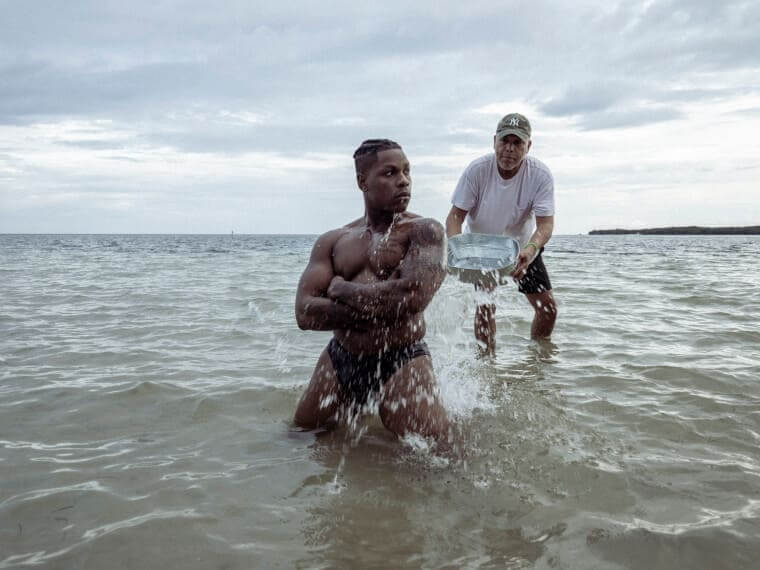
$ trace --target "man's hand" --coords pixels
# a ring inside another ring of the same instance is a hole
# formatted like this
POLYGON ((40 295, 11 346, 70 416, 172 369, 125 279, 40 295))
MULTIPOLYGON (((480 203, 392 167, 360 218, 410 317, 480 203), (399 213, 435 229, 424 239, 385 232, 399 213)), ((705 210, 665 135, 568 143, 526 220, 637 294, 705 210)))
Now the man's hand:
POLYGON ((512 273, 513 280, 518 281, 525 277, 528 266, 539 253, 544 245, 548 242, 552 235, 554 224, 554 216, 536 216, 536 228, 529 241, 526 245, 520 252, 518 256, 515 269, 512 273))
POLYGON ((518 256, 515 268, 511 275, 516 282, 525 277, 528 266, 529 266, 537 252, 531 244, 521 250, 518 256))
POLYGON ((331 281, 328 288, 326 293, 329 298, 335 301, 339 301, 344 294, 345 296, 346 292, 348 283, 340 276, 334 276, 331 281))

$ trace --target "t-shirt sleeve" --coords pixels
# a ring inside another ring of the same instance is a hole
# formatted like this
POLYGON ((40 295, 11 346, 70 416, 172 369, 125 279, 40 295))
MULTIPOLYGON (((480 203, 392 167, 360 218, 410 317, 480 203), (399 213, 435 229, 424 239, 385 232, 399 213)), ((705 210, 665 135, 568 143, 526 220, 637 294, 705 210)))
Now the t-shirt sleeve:
POLYGON ((451 199, 451 203, 458 208, 469 212, 477 204, 478 196, 477 189, 472 179, 471 167, 468 167, 461 176, 458 182, 451 199))
POLYGON ((537 216, 554 216, 554 184, 553 177, 550 172, 546 172, 545 175, 540 183, 534 202, 534 214, 537 216))

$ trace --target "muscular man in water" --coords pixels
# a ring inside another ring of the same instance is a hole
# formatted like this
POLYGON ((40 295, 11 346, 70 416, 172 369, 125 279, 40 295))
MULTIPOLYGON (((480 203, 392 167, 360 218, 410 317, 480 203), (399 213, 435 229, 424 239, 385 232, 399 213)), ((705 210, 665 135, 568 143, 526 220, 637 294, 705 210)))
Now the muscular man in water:
POLYGON ((363 142, 354 155, 357 181, 365 202, 365 215, 341 228, 327 232, 317 239, 307 266, 299 282, 296 298, 296 317, 300 329, 333 330, 333 337, 320 356, 308 387, 299 402, 293 421, 301 428, 328 427, 366 407, 369 402, 377 402, 381 419, 386 428, 400 436, 413 433, 443 441, 448 437, 448 418, 439 398, 430 355, 424 340, 425 326, 423 312, 445 277, 445 240, 443 227, 436 221, 406 211, 411 195, 410 165, 400 145, 387 139, 371 139, 363 142))

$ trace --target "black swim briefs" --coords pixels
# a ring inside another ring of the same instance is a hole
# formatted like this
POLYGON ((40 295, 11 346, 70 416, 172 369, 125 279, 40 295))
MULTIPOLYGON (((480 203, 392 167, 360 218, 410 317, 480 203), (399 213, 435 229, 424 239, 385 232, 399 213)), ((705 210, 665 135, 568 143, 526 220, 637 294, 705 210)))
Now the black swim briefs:
POLYGON ((327 351, 337 375, 337 381, 345 397, 355 406, 365 406, 371 394, 377 393, 393 374, 406 363, 420 356, 429 356, 430 352, 424 341, 419 341, 411 345, 393 348, 373 354, 361 354, 357 355, 347 351, 334 337, 327 346, 327 351))

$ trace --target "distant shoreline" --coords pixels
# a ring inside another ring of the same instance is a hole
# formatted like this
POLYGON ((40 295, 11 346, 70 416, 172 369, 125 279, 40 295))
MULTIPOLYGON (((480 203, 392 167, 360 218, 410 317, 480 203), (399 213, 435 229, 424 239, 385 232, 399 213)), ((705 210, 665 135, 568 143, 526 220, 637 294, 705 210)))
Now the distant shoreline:
POLYGON ((680 227, 647 228, 645 229, 623 229, 593 230, 589 232, 589 235, 608 235, 631 234, 656 235, 760 235, 760 226, 724 227, 680 226, 680 227))

